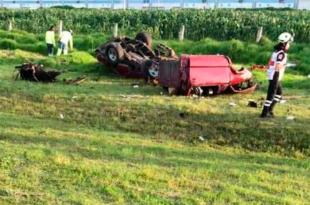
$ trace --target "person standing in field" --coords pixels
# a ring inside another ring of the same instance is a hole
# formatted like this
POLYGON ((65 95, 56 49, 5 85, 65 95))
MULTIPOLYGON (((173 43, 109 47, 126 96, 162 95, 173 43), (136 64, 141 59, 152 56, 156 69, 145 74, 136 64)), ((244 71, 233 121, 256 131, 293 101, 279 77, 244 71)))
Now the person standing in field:
POLYGON ((68 50, 70 46, 70 50, 73 50, 73 34, 72 30, 68 30, 70 31, 63 31, 60 33, 59 40, 59 47, 57 53, 58 56, 62 54, 66 55, 68 54, 68 50))
POLYGON ((53 56, 54 48, 56 46, 55 41, 55 35, 54 26, 51 26, 47 32, 46 31, 45 37, 45 41, 47 46, 47 50, 48 56, 53 56))
POLYGON ((287 59, 287 53, 290 47, 290 43, 294 40, 292 35, 290 33, 286 32, 281 34, 278 38, 279 43, 274 47, 274 51, 269 62, 269 67, 267 73, 268 73, 269 85, 267 95, 261 115, 260 118, 274 117, 274 115, 273 110, 276 104, 281 101, 282 97, 282 87, 281 82, 283 78, 286 67, 287 59))

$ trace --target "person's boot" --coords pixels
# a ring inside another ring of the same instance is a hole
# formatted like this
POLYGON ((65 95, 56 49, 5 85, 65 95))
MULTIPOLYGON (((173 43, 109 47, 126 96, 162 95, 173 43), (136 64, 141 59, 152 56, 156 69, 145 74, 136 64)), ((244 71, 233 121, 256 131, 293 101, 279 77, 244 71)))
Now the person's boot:
POLYGON ((68 49, 66 48, 65 47, 63 51, 64 55, 67 55, 68 53, 68 49))
POLYGON ((264 106, 262 112, 260 116, 261 118, 265 118, 268 117, 269 111, 269 107, 268 106, 264 106))
POLYGON ((273 101, 270 107, 269 112, 269 113, 271 117, 275 117, 274 112, 273 111, 275 106, 277 102, 275 101, 273 101))

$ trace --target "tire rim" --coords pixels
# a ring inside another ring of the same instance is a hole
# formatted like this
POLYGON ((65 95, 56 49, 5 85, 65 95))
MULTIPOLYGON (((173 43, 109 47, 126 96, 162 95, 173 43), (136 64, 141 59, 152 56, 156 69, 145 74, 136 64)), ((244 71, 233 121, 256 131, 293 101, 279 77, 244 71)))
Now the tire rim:
POLYGON ((110 48, 108 51, 108 55, 109 59, 113 62, 116 62, 117 60, 117 54, 115 49, 114 48, 110 48))
POLYGON ((159 71, 155 68, 150 68, 148 71, 150 76, 154 78, 157 78, 158 77, 159 71))

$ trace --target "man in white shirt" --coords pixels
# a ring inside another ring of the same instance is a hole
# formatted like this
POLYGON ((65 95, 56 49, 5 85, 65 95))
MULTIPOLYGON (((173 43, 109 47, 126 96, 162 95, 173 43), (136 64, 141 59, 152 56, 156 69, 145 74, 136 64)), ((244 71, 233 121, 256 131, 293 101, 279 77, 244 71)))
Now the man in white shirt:
POLYGON ((59 47, 57 53, 58 56, 62 54, 67 55, 68 53, 68 48, 70 45, 70 50, 73 50, 73 36, 72 38, 73 33, 72 30, 68 30, 70 31, 62 31, 59 37, 59 47))

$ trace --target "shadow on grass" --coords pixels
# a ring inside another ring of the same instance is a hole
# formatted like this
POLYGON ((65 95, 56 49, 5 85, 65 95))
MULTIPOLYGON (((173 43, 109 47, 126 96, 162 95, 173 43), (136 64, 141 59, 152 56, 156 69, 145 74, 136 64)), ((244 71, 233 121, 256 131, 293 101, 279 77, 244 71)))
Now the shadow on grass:
MULTIPOLYGON (((262 169, 269 172, 282 174, 287 173, 295 174, 300 173, 306 174, 309 167, 309 160, 296 160, 291 158, 279 157, 272 157, 265 155, 250 155, 246 153, 228 153, 217 151, 191 148, 187 147, 186 149, 169 147, 162 144, 148 145, 132 145, 129 143, 107 143, 99 138, 93 139, 87 139, 68 138, 64 136, 51 137, 42 135, 40 136, 25 136, 10 134, 0 134, 0 141, 12 144, 16 146, 24 146, 29 148, 40 147, 44 146, 47 149, 51 149, 55 152, 64 154, 65 156, 80 157, 93 160, 117 160, 123 162, 138 164, 152 165, 169 168, 174 167, 185 167, 194 169, 199 168, 215 168, 219 166, 239 169, 254 172, 258 169, 262 169)), ((121 142, 121 137, 116 141, 121 142)))
MULTIPOLYGON (((309 156, 310 142, 310 134, 308 129, 303 128, 310 123, 310 119, 306 118, 297 122, 282 121, 281 119, 265 120, 260 119, 254 114, 240 114, 232 113, 228 114, 202 113, 194 113, 186 114, 186 117, 179 116, 181 110, 174 108, 169 108, 157 107, 160 105, 144 105, 145 110, 139 110, 140 104, 137 104, 138 108, 130 106, 128 113, 123 114, 115 113, 119 105, 115 104, 105 104, 104 106, 109 107, 102 112, 98 110, 88 114, 84 112, 81 118, 78 113, 72 112, 72 116, 66 115, 65 119, 61 120, 54 119, 50 121, 38 119, 36 121, 30 120, 31 124, 27 124, 27 120, 23 120, 23 123, 17 124, 21 119, 10 116, 1 117, 7 121, 1 123, 4 127, 31 128, 36 125, 40 130, 47 128, 51 128, 59 131, 59 126, 64 126, 64 130, 74 126, 81 126, 89 129, 109 131, 115 133, 127 133, 136 134, 159 141, 175 139, 188 143, 194 146, 203 142, 198 136, 202 136, 206 142, 217 145, 226 146, 242 147, 249 150, 256 151, 266 151, 277 152, 290 155, 297 151, 309 156), (51 122, 47 124, 41 123, 45 121, 51 122), (147 113, 140 113, 147 111, 147 113)), ((66 143, 66 139, 61 139, 59 143, 70 144, 71 140, 66 143)), ((59 142, 56 139, 55 143, 59 142)))

